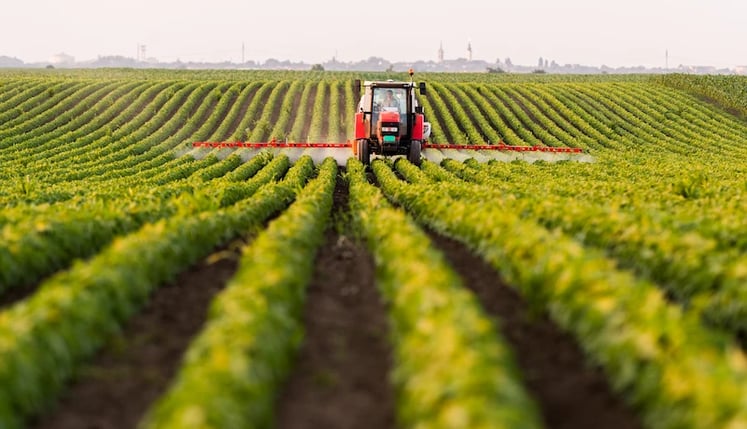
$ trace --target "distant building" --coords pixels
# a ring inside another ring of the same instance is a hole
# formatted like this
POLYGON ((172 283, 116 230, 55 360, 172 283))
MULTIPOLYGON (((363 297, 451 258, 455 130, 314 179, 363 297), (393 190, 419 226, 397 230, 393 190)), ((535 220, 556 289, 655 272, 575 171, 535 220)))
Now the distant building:
POLYGON ((689 74, 718 74, 717 68, 712 66, 694 65, 680 65, 679 68, 682 71, 689 74))
POLYGON ((49 62, 54 65, 59 65, 63 66, 66 65, 71 66, 76 62, 74 57, 64 53, 58 53, 49 58, 49 62))

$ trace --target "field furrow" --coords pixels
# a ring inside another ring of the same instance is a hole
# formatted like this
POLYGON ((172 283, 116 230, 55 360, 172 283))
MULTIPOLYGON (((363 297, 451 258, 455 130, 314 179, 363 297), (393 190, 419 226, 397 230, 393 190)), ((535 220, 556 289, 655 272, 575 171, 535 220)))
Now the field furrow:
MULTIPOLYGON (((739 77, 438 73, 415 74, 413 99, 431 127, 429 142, 461 144, 461 149, 423 148, 420 163, 376 154, 367 166, 348 147, 282 147, 283 143, 338 143, 355 140, 359 102, 372 85, 405 88, 410 77, 393 72, 99 70, 0 71, 0 428, 126 428, 291 427, 360 428, 747 428, 747 124, 745 113, 747 81, 739 77), (489 143, 495 150, 474 149, 489 143)), ((402 135, 393 117, 381 132, 402 135)))

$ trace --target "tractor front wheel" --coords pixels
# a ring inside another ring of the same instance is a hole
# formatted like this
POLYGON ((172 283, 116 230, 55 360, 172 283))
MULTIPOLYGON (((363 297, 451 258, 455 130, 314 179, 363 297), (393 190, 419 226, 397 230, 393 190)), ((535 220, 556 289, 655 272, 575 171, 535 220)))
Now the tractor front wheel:
POLYGON ((421 142, 419 141, 415 140, 411 142, 408 157, 408 161, 416 166, 420 166, 421 162, 421 142))
POLYGON ((370 160, 369 141, 366 139, 358 140, 357 155, 358 160, 366 166, 370 165, 370 160))

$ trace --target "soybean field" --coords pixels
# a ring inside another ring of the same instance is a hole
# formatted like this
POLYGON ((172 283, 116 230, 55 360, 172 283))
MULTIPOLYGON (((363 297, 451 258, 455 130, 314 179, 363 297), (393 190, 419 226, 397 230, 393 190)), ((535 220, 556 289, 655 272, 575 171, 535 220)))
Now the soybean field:
POLYGON ((0 70, 0 428, 301 428, 747 428, 747 78, 736 76, 585 76, 486 74, 421 74, 429 92, 417 97, 432 128, 430 143, 463 144, 464 151, 427 149, 420 167, 400 158, 377 158, 367 168, 353 157, 333 158, 318 149, 255 149, 235 146, 195 147, 193 142, 346 141, 353 137, 357 97, 353 80, 409 79, 397 73, 246 71, 99 70, 0 70), (469 145, 582 148, 580 157, 535 151, 482 153, 469 145))

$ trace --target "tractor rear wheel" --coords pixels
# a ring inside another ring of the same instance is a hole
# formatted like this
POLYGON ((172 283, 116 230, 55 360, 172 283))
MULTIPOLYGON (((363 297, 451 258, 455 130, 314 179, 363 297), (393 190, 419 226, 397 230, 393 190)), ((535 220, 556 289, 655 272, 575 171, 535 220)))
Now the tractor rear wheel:
POLYGON ((357 155, 358 160, 366 166, 370 165, 370 161, 369 142, 367 139, 358 140, 357 155))
POLYGON ((421 142, 417 140, 411 141, 408 157, 408 161, 417 166, 420 166, 421 162, 421 142))

